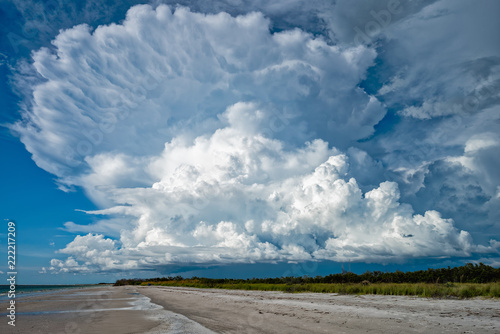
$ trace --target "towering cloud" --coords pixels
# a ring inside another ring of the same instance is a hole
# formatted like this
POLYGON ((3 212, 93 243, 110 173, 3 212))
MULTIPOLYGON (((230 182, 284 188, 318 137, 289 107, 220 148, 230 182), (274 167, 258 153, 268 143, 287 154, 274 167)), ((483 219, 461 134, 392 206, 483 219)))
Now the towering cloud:
MULTIPOLYGON (((81 24, 60 32, 53 41, 53 47, 34 51, 32 67, 38 77, 21 121, 13 126, 39 166, 55 175, 62 190, 80 186, 101 209, 90 213, 105 216, 92 227, 66 222, 68 231, 84 233, 58 252, 68 257, 53 260, 50 267, 57 271, 89 271, 153 268, 167 264, 192 264, 323 260, 385 262, 415 257, 469 256, 474 253, 497 252, 491 233, 481 239, 483 247, 473 241, 475 226, 460 220, 458 229, 446 199, 431 201, 430 189, 441 189, 445 171, 467 174, 469 184, 477 181, 488 226, 495 226, 498 177, 486 152, 497 152, 499 141, 491 121, 498 120, 495 95, 481 100, 475 114, 464 114, 464 103, 451 109, 457 90, 473 95, 481 85, 496 86, 496 62, 484 49, 480 60, 470 62, 472 55, 461 53, 460 66, 449 65, 434 73, 430 68, 444 60, 439 56, 425 58, 429 67, 419 65, 414 57, 397 58, 411 52, 413 42, 424 54, 430 47, 414 29, 425 27, 424 21, 456 20, 455 14, 433 17, 447 2, 428 5, 423 2, 408 8, 356 8, 374 19, 388 11, 392 18, 365 43, 356 43, 353 33, 344 27, 366 27, 355 12, 342 17, 350 22, 340 25, 332 18, 347 10, 342 0, 320 12, 305 9, 309 15, 320 19, 327 32, 315 36, 312 20, 273 33, 274 22, 259 11, 236 16, 221 12, 201 14, 182 7, 138 5, 129 9, 125 21, 96 28, 81 24), (431 83, 440 86, 464 76, 466 72, 472 80, 447 87, 442 94, 429 95, 431 83), (453 131, 463 128, 465 119, 470 125, 467 130, 453 136, 453 131)), ((263 5, 261 9, 272 17, 293 9, 282 4, 272 10, 263 5)), ((458 194, 469 188, 455 186, 458 194)), ((451 47, 446 53, 451 56, 457 51, 451 47)))
POLYGON ((110 188, 105 194, 120 205, 90 213, 96 214, 129 216, 133 221, 131 229, 121 231, 119 244, 100 235, 79 236, 61 252, 72 256, 65 262, 54 260, 53 267, 73 270, 126 269, 145 268, 169 264, 257 262, 319 260, 358 261, 384 261, 422 256, 466 256, 477 250, 467 232, 457 230, 450 219, 443 219, 437 211, 428 211, 423 215, 414 215, 411 206, 399 203, 399 189, 395 182, 384 182, 364 195, 354 178, 349 177, 348 157, 335 149, 329 149, 327 143, 319 139, 288 151, 282 141, 265 137, 260 131, 267 112, 250 103, 236 103, 220 116, 228 123, 209 136, 200 136, 190 143, 176 137, 166 144, 162 154, 151 160, 148 169, 158 181, 149 188, 110 188))

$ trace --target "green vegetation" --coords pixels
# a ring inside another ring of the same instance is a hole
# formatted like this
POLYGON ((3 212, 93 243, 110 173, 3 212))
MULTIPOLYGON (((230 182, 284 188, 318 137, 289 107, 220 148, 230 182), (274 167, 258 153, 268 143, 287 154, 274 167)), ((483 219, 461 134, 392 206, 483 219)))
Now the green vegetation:
POLYGON ((479 296, 500 298, 500 270, 480 263, 479 265, 468 264, 464 266, 455 268, 429 269, 424 271, 406 272, 397 271, 392 273, 369 272, 359 275, 353 273, 335 274, 322 277, 296 277, 237 279, 214 279, 193 277, 188 280, 180 276, 149 279, 128 279, 118 280, 114 285, 154 285, 205 288, 274 291, 293 292, 306 292, 354 294, 407 295, 412 296, 445 298, 449 297, 456 298, 470 298, 479 296))
POLYGON ((141 285, 179 286, 184 287, 207 288, 248 290, 274 291, 293 292, 340 293, 341 294, 358 294, 401 295, 425 297, 436 297, 443 298, 447 297, 466 298, 470 298, 479 296, 500 298, 500 283, 470 283, 442 284, 420 283, 378 283, 365 285, 358 283, 319 283, 297 284, 277 284, 255 283, 232 283, 204 284, 198 280, 189 280, 176 281, 142 282, 141 285))

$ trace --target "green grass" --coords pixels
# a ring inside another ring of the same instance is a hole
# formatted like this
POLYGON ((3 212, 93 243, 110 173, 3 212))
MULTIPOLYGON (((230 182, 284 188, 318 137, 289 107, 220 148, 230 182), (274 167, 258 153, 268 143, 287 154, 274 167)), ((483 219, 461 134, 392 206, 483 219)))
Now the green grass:
POLYGON ((466 298, 481 297, 500 298, 500 283, 451 283, 441 284, 419 283, 376 283, 365 285, 358 283, 321 283, 287 284, 247 283, 230 283, 208 284, 196 279, 186 279, 184 280, 178 280, 154 282, 142 282, 141 285, 177 286, 183 287, 206 288, 247 290, 274 291, 280 291, 292 293, 308 292, 323 293, 353 294, 358 295, 368 294, 389 295, 400 295, 424 297, 437 298, 466 298))

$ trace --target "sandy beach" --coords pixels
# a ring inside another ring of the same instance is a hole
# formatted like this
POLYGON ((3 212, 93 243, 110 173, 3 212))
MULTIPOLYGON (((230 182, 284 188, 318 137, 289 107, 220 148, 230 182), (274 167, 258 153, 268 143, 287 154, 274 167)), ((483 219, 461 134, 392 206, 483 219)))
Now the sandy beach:
POLYGON ((16 327, 8 326, 4 311, 0 333, 49 333, 53 334, 72 333, 111 333, 115 334, 136 333, 156 334, 161 333, 190 333, 194 334, 219 333, 498 333, 500 329, 500 301, 491 299, 452 300, 432 299, 398 296, 380 296, 368 295, 362 296, 306 293, 294 294, 275 292, 203 289, 168 287, 107 286, 101 287, 22 295, 17 298, 17 310, 16 327))
POLYGON ((500 301, 491 299, 451 300, 396 296, 362 295, 364 296, 303 293, 295 294, 275 292, 160 287, 138 287, 137 291, 146 296, 150 297, 153 302, 171 311, 182 314, 189 318, 218 333, 498 333, 500 329, 500 301))
MULTIPOLYGON (((149 299, 139 293, 132 287, 119 287, 106 286, 92 288, 63 290, 41 293, 19 294, 16 298, 16 327, 7 324, 8 320, 5 313, 1 311, 3 321, 0 325, 0 333, 16 333, 23 334, 30 333, 65 334, 106 334, 147 333, 151 334, 164 333, 212 333, 196 323, 182 316, 165 310, 160 306, 151 303, 149 299)), ((2 299, 2 311, 7 307, 8 300, 2 299)))

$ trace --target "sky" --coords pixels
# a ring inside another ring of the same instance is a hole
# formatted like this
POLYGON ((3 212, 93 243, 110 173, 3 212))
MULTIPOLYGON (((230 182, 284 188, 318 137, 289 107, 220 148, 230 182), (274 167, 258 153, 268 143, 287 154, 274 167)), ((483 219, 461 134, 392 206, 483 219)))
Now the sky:
MULTIPOLYGON (((0 231, 1 247, 6 249, 7 221, 15 220, 18 281, 22 284, 50 284, 112 282, 119 278, 168 276, 245 277, 314 276, 340 272, 342 266, 360 274, 366 270, 403 271, 481 262, 496 267, 500 265, 500 59, 498 1, 354 1, 340 0, 246 1, 242 0, 182 1, 12 1, 0 1, 1 145, 1 211, 5 231, 0 231)), ((6 273, 6 262, 0 271, 6 273)))

